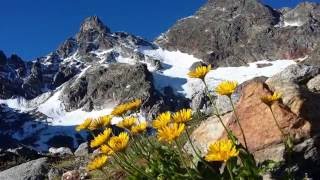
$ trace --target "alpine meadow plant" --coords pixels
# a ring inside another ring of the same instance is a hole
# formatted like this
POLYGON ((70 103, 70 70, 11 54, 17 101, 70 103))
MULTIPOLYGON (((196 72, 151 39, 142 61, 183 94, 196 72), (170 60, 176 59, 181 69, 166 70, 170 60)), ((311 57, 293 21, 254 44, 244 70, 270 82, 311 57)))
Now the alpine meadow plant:
MULTIPOLYGON (((140 118, 139 111, 142 104, 142 99, 137 99, 120 104, 113 109, 111 114, 96 118, 88 118, 81 124, 76 127, 76 131, 87 131, 92 135, 92 139, 89 143, 91 148, 99 150, 97 155, 87 164, 87 171, 100 171, 107 176, 109 168, 115 165, 121 168, 126 175, 128 179, 132 179, 139 180, 143 179, 152 180, 156 179, 160 180, 173 179, 171 180, 190 179, 262 179, 262 175, 267 169, 269 161, 261 165, 256 162, 253 155, 248 148, 244 129, 243 129, 231 97, 237 89, 238 83, 234 81, 223 81, 214 89, 210 90, 205 80, 206 75, 211 71, 211 66, 200 66, 188 73, 190 78, 196 78, 202 81, 204 85, 206 94, 211 102, 213 111, 213 115, 217 117, 227 133, 227 138, 211 142, 205 154, 202 154, 194 144, 190 136, 192 128, 195 124, 199 123, 197 116, 191 109, 187 108, 181 109, 175 112, 168 111, 160 113, 152 120, 144 120, 140 118), (227 96, 232 107, 234 115, 241 132, 241 142, 234 134, 223 121, 213 98, 213 93, 222 96, 227 96), (185 148, 185 142, 190 144, 192 153, 188 152, 185 148), (113 117, 121 120, 116 124, 111 124, 113 117), (114 130, 114 125, 122 130, 118 133, 114 130)), ((289 136, 285 134, 279 125, 274 115, 271 107, 274 101, 278 101, 282 96, 275 92, 272 96, 267 96, 261 97, 261 101, 269 106, 274 118, 275 124, 284 136, 287 140, 289 136)), ((293 146, 286 145, 288 148, 293 146)))

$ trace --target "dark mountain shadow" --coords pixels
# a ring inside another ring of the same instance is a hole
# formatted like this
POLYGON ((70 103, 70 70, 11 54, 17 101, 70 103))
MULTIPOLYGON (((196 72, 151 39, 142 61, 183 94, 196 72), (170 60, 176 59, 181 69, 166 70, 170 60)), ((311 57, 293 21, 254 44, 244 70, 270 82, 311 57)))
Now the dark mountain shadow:
POLYGON ((39 116, 37 113, 27 112, 20 112, 9 107, 3 104, 0 104, 0 136, 4 137, 8 137, 5 141, 1 141, 0 147, 9 148, 13 146, 17 143, 27 146, 33 147, 35 149, 39 151, 47 151, 49 147, 68 147, 74 150, 80 143, 84 142, 87 138, 87 133, 79 133, 75 130, 74 126, 54 126, 47 122, 48 117, 44 115, 39 116))

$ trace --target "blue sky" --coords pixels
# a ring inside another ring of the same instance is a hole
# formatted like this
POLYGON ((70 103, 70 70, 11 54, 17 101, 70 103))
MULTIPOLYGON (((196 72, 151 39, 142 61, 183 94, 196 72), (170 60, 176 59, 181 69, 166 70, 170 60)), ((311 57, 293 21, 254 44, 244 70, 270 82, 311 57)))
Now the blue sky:
MULTIPOLYGON (((81 23, 85 17, 95 15, 99 16, 106 25, 113 31, 124 31, 141 36, 151 41, 160 34, 165 31, 180 18, 191 15, 202 5, 207 1, 205 0, 159 0, 155 1, 151 0, 4 0, 1 2, 0 19, 0 50, 2 50, 8 55, 15 53, 24 59, 29 60, 39 56, 43 56, 57 48, 59 44, 69 37, 73 36, 78 30, 81 23)), ((292 7, 302 1, 296 0, 263 0, 263 2, 276 8, 287 6, 292 7)), ((312 0, 316 2, 320 2, 320 0, 312 0)))

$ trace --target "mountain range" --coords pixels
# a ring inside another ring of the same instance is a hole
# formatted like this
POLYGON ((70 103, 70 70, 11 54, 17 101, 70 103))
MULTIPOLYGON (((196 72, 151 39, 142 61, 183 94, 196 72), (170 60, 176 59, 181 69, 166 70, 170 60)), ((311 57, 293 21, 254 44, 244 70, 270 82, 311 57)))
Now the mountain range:
POLYGON ((49 147, 67 146, 73 149, 86 139, 86 134, 74 131, 74 125, 81 123, 87 117, 95 117, 110 113, 113 107, 122 102, 136 98, 141 98, 144 102, 139 116, 151 121, 157 113, 168 110, 174 110, 184 107, 202 108, 205 103, 201 98, 203 86, 200 82, 187 77, 188 71, 202 64, 211 64, 215 69, 206 80, 209 85, 213 87, 222 80, 236 80, 240 83, 258 76, 265 76, 270 77, 290 65, 298 63, 316 66, 320 64, 320 4, 305 2, 293 8, 274 9, 256 0, 210 0, 193 15, 180 20, 153 42, 149 42, 140 37, 124 32, 113 32, 96 16, 86 18, 81 25, 79 32, 73 37, 69 38, 56 49, 47 55, 30 61, 24 61, 17 55, 12 55, 8 57, 0 50, 0 137, 4 137, 11 142, 18 142, 42 151, 47 151, 49 147))

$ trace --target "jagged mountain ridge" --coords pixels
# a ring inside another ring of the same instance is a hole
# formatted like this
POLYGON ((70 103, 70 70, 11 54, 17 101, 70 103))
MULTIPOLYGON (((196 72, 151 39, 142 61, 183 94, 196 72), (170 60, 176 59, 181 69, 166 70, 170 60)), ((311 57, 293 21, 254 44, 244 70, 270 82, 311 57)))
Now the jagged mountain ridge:
POLYGON ((138 37, 122 32, 111 33, 109 28, 105 26, 97 17, 89 17, 82 24, 79 32, 74 38, 70 38, 63 43, 57 50, 44 57, 41 57, 31 62, 25 62, 15 55, 7 59, 3 53, 0 54, 1 88, 0 98, 3 99, 11 98, 13 96, 20 96, 28 99, 32 99, 43 93, 53 90, 79 73, 86 67, 91 65, 116 62, 116 58, 120 56, 124 58, 128 57, 132 57, 138 61, 144 61, 152 64, 156 66, 157 61, 140 53, 135 50, 141 46, 145 46, 151 48, 155 48, 156 46, 138 37), (101 52, 105 50, 111 50, 107 52, 101 52), (12 83, 17 86, 12 87, 12 83))
POLYGON ((0 76, 1 88, 0 96, 1 112, 1 119, 9 119, 1 121, 3 128, 1 134, 12 137, 20 142, 44 151, 51 146, 55 146, 61 137, 67 137, 68 141, 67 145, 72 148, 85 139, 87 135, 77 133, 74 129, 74 125, 79 123, 86 117, 107 114, 117 103, 137 98, 144 99, 143 113, 151 118, 161 109, 179 108, 171 106, 178 102, 182 106, 186 106, 186 100, 182 97, 177 97, 173 90, 168 89, 166 94, 159 92, 154 86, 152 71, 161 69, 160 60, 141 52, 145 50, 153 50, 159 47, 140 38, 124 32, 118 32, 112 33, 109 28, 104 25, 95 15, 84 20, 79 31, 74 38, 70 38, 60 45, 58 49, 47 55, 30 62, 25 62, 15 55, 8 58, 1 52, 0 76))
MULTIPOLYGON (((192 102, 192 105, 203 106, 201 93, 202 84, 194 80, 188 79, 186 73, 202 60, 189 55, 178 52, 170 52, 160 48, 156 45, 133 35, 122 32, 113 32, 96 17, 89 17, 82 24, 78 33, 61 44, 58 49, 46 56, 38 58, 31 62, 25 62, 16 56, 8 58, 0 54, 0 86, 2 90, 0 94, 0 103, 7 104, 9 110, 6 116, 20 117, 20 113, 38 122, 25 122, 20 128, 18 137, 12 132, 4 132, 17 139, 41 150, 47 150, 49 142, 60 137, 71 137, 69 144, 77 146, 78 141, 74 140, 86 137, 72 130, 74 125, 79 123, 86 117, 110 113, 110 111, 117 103, 135 98, 141 98, 145 101, 141 114, 148 120, 152 120, 155 114, 161 111, 178 109, 189 105, 190 100, 199 98, 199 102, 192 102), (45 127, 43 122, 48 122, 50 127, 45 127), (30 132, 30 129, 38 129, 39 131, 30 132), (44 135, 46 139, 39 137, 44 135)), ((229 17, 238 18, 239 7, 249 6, 248 19, 244 19, 246 24, 251 27, 247 34, 243 34, 247 29, 242 27, 242 20, 229 27, 227 22, 221 29, 214 27, 210 27, 212 31, 217 31, 220 39, 216 42, 218 49, 214 52, 219 54, 221 50, 230 52, 228 56, 222 55, 212 61, 204 58, 208 63, 226 66, 237 66, 264 59, 264 55, 258 54, 252 59, 235 60, 229 57, 234 52, 247 54, 246 46, 240 43, 240 39, 244 39, 254 31, 257 38, 260 31, 264 32, 271 26, 290 30, 293 26, 283 27, 286 25, 281 23, 281 16, 269 19, 256 17, 256 12, 269 16, 279 13, 289 13, 290 9, 274 10, 255 1, 249 1, 253 4, 231 3, 226 3, 218 1, 210 1, 200 10, 197 16, 178 21, 182 22, 196 19, 201 23, 216 17, 223 19, 231 12, 235 13, 229 17), (223 36, 220 37, 220 32, 228 32, 224 27, 233 32, 226 37, 235 38, 224 45, 223 36), (211 11, 214 5, 219 12, 211 11), (234 39, 237 43, 233 44, 234 39), (227 15, 221 12, 227 12, 227 15)), ((224 68, 215 70, 218 74, 208 73, 209 85, 214 86, 219 81, 228 79, 243 82, 253 77, 265 75, 269 77, 294 62, 289 60, 270 62, 266 61, 249 64, 248 69, 224 68), (237 73, 238 77, 234 77, 233 73, 237 73)), ((174 39, 166 45, 159 43, 161 38, 157 41, 162 47, 197 55, 210 46, 200 43, 196 44, 199 52, 188 51, 189 46, 194 42, 190 41, 186 45, 176 48, 172 42, 177 43, 185 37, 180 37, 181 33, 179 29, 179 39, 174 39)), ((195 25, 193 30, 200 32, 189 37, 187 32, 185 38, 190 39, 199 36, 199 41, 203 37, 202 26, 195 25)), ((289 55, 287 59, 301 57, 289 55)), ((268 47, 258 46, 253 48, 263 49, 268 47)), ((263 52, 269 56, 274 56, 267 51, 263 52)), ((294 26, 299 29, 304 26, 294 26)), ((254 42, 249 46, 255 46, 254 42)), ((301 35, 306 32, 302 30, 301 35)))
MULTIPOLYGON (((275 59, 302 59, 313 55, 320 43, 320 5, 315 3, 304 2, 292 9, 286 8, 279 10, 275 9, 263 4, 258 0, 210 0, 192 16, 180 20, 165 33, 160 36, 155 42, 164 48, 171 50, 179 50, 185 53, 193 54, 197 57, 217 66, 238 66, 263 59, 277 60, 275 59)), ((315 64, 318 60, 308 58, 307 63, 315 64)))

